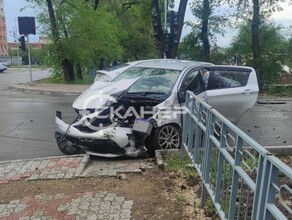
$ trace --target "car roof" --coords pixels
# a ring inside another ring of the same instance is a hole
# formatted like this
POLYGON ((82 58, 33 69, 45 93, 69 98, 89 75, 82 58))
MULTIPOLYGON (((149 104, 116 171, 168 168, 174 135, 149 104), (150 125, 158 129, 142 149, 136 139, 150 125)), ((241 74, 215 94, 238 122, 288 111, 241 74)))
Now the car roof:
POLYGON ((151 60, 146 60, 140 61, 135 65, 133 66, 138 67, 142 67, 168 69, 178 70, 182 70, 188 67, 205 66, 210 66, 214 64, 204 62, 192 61, 185 60, 171 59, 153 59, 151 60))
MULTIPOLYGON (((227 67, 229 70, 240 71, 247 71, 249 72, 255 69, 251 68, 253 67, 245 66, 229 65, 216 65, 214 68, 220 70, 225 70, 227 67)), ((210 67, 211 70, 213 67, 210 67)))

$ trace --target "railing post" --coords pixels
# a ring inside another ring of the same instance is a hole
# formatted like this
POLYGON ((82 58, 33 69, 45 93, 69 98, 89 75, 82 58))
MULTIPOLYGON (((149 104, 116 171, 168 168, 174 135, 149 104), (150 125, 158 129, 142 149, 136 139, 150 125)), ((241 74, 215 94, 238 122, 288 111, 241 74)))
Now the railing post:
MULTIPOLYGON (((209 137, 211 132, 212 124, 212 123, 214 120, 213 116, 209 109, 208 108, 208 112, 206 120, 207 121, 206 125, 205 142, 203 148, 204 148, 203 167, 202 169, 203 173, 203 182, 209 185, 210 162, 211 164, 211 153, 212 147, 210 144, 210 139, 209 137)), ((200 204, 202 208, 205 205, 207 193, 204 183, 202 187, 201 199, 201 203, 200 204)))
POLYGON ((267 155, 261 155, 260 158, 259 166, 257 175, 255 195, 254 206, 252 217, 252 219, 257 220, 265 219, 266 204, 268 196, 268 192, 270 181, 269 183, 270 178, 269 177, 272 164, 267 160, 267 155))
MULTIPOLYGON (((194 144, 195 128, 195 124, 191 116, 189 122, 190 123, 188 129, 189 127, 189 133, 188 146, 188 150, 191 154, 192 152, 193 160, 194 158, 193 152, 194 144)), ((193 98, 190 104, 191 108, 190 113, 192 117, 194 114, 194 105, 196 104, 196 100, 193 98)))
MULTIPOLYGON (((229 207, 228 215, 228 219, 234 219, 235 211, 236 200, 238 184, 238 180, 239 176, 235 169, 233 169, 232 182, 231 193, 229 207)), ((240 164, 242 156, 241 152, 242 152, 243 141, 241 137, 239 136, 237 136, 237 138, 235 150, 235 166, 240 166, 240 164)))
POLYGON ((185 107, 187 109, 187 113, 183 115, 183 131, 186 131, 182 133, 182 142, 186 144, 187 140, 188 132, 188 128, 187 124, 189 117, 190 119, 189 114, 191 110, 189 108, 189 102, 190 96, 187 92, 186 96, 185 107))
MULTIPOLYGON (((196 109, 197 111, 196 115, 194 116, 198 119, 195 126, 195 131, 196 131, 194 143, 194 148, 193 152, 194 156, 194 163, 197 164, 199 163, 199 155, 200 141, 202 137, 202 131, 199 125, 198 126, 199 120, 198 115, 200 114, 198 113, 199 109, 196 109)), ((195 109, 196 106, 192 107, 195 109)))
POLYGON ((269 176, 268 185, 267 194, 267 198, 265 202, 264 213, 265 219, 268 220, 272 219, 272 215, 268 212, 267 211, 266 206, 268 203, 272 203, 272 205, 275 201, 275 198, 276 190, 272 185, 272 183, 276 183, 278 179, 278 174, 279 170, 269 161, 269 162, 271 165, 269 176))
MULTIPOLYGON (((219 202, 220 195, 221 191, 222 181, 223 169, 224 161, 224 157, 219 149, 219 157, 217 162, 216 177, 215 194, 215 202, 219 202)), ((220 133, 220 148, 225 148, 225 145, 227 129, 226 126, 223 125, 220 133)))
POLYGON ((187 110, 186 114, 183 114, 182 117, 183 117, 182 126, 182 144, 181 143, 182 147, 180 153, 180 159, 182 163, 183 155, 183 150, 186 150, 185 147, 188 143, 187 144, 189 134, 188 123, 189 120, 191 120, 190 112, 189 105, 189 99, 192 98, 193 100, 193 97, 190 97, 189 93, 186 93, 186 98, 185 105, 184 105, 187 110))

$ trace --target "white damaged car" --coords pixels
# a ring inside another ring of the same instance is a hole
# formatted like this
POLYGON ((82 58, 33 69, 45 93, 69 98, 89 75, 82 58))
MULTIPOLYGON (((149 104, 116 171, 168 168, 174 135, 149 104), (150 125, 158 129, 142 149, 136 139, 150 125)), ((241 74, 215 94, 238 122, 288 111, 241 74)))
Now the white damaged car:
POLYGON ((56 123, 57 129, 55 135, 59 149, 66 154, 88 153, 94 155, 108 157, 128 156, 136 157, 148 152, 152 153, 156 149, 162 149, 179 148, 181 144, 182 124, 186 91, 190 90, 203 99, 231 121, 236 124, 243 114, 255 104, 259 91, 255 70, 250 67, 240 66, 214 65, 210 63, 165 59, 167 60, 151 60, 139 62, 126 70, 109 82, 103 82, 97 81, 74 101, 73 106, 78 115, 72 123, 68 124, 62 120, 62 112, 56 111, 56 123))

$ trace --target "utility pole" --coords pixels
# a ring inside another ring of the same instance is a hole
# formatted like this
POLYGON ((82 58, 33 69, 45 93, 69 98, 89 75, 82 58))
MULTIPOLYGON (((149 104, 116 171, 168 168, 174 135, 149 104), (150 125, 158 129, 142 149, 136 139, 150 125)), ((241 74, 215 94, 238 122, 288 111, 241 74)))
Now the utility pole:
POLYGON ((30 83, 33 84, 32 81, 32 75, 31 60, 30 46, 29 39, 29 34, 27 34, 27 41, 28 55, 29 64, 30 78, 30 83))
MULTIPOLYGON (((164 17, 164 33, 167 33, 167 21, 168 7, 168 0, 164 0, 164 7, 165 11, 163 12, 165 12, 164 17)), ((164 53, 164 58, 166 59, 167 58, 167 54, 165 51, 164 53)))

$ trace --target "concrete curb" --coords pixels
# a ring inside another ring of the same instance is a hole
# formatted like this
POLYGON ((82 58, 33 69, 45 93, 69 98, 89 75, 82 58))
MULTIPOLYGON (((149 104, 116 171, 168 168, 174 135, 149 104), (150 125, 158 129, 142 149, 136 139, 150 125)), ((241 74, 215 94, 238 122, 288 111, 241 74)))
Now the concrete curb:
POLYGON ((258 100, 257 103, 260 104, 286 104, 286 101, 282 101, 270 100, 258 100))
POLYGON ((277 155, 284 155, 288 156, 292 155, 292 145, 287 145, 289 146, 265 146, 264 148, 272 153, 272 154, 277 155))
POLYGON ((162 150, 156 150, 155 152, 156 162, 159 169, 164 169, 164 164, 162 154, 161 155, 162 150))
POLYGON ((274 97, 258 97, 257 102, 277 102, 281 101, 279 102, 284 101, 282 102, 287 101, 292 101, 292 97, 276 97, 272 96, 274 97))
POLYGON ((24 162, 32 160, 43 160, 54 159, 58 159, 72 157, 78 157, 87 155, 85 154, 75 154, 73 155, 60 156, 46 157, 41 157, 28 159, 18 160, 12 160, 0 161, 0 164, 9 163, 24 162))
POLYGON ((76 170, 74 177, 80 177, 83 172, 88 164, 90 159, 90 158, 89 154, 84 154, 84 155, 81 161, 79 166, 76 170))
POLYGON ((159 169, 164 169, 165 167, 165 166, 162 154, 165 153, 170 154, 174 154, 178 155, 182 154, 187 155, 185 151, 181 152, 182 149, 167 149, 163 150, 157 150, 155 151, 156 163, 159 169))
POLYGON ((8 89, 13 91, 30 92, 37 92, 39 94, 54 95, 58 96, 62 95, 67 96, 77 96, 81 94, 83 92, 73 92, 57 91, 47 90, 43 90, 39 88, 29 88, 23 87, 19 85, 12 85, 14 86, 9 86, 8 89))
MULTIPOLYGON (((276 156, 282 155, 291 156, 292 154, 292 145, 288 145, 286 146, 263 146, 265 149, 271 153, 276 156)), ((243 149, 251 150, 250 149, 252 148, 250 147, 243 147, 243 149)))
POLYGON ((79 157, 83 156, 84 157, 89 156, 86 154, 76 154, 76 155, 60 156, 45 157, 41 158, 34 158, 30 159, 16 160, 4 161, 0 161, 0 164, 19 162, 25 162, 33 160, 39 160, 54 159, 58 159, 72 157, 70 158, 75 157, 79 157))

